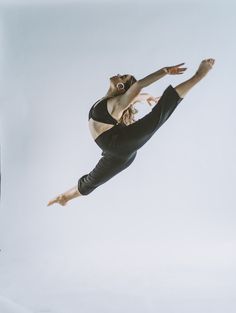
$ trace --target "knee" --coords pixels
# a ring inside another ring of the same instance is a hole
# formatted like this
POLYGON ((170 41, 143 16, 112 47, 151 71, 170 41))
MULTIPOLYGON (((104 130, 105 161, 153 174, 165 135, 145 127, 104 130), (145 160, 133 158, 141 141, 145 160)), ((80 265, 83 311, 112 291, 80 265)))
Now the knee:
POLYGON ((95 188, 88 179, 88 174, 87 174, 85 175, 84 175, 78 180, 77 187, 79 193, 83 196, 87 195, 92 192, 95 188))
POLYGON ((125 162, 128 167, 132 162, 133 162, 136 157, 137 153, 137 151, 134 152, 128 156, 126 157, 126 161, 125 162))

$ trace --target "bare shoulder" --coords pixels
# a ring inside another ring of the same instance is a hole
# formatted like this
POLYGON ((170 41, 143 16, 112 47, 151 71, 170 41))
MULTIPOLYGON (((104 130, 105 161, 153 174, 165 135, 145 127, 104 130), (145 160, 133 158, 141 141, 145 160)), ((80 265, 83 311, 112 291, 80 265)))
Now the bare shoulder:
POLYGON ((123 111, 127 109, 134 100, 139 94, 142 88, 140 86, 139 82, 137 81, 123 94, 116 96, 110 99, 108 99, 107 104, 108 112, 113 115, 114 113, 116 117, 120 117, 118 116, 122 115, 123 111))
POLYGON ((119 104, 121 95, 119 95, 108 99, 107 101, 107 105, 108 109, 112 110, 110 111, 114 110, 115 107, 119 104))
POLYGON ((121 118, 123 112, 120 108, 119 103, 120 105, 120 99, 122 95, 118 95, 118 96, 113 97, 107 100, 107 109, 109 113, 113 118, 117 119, 121 118))

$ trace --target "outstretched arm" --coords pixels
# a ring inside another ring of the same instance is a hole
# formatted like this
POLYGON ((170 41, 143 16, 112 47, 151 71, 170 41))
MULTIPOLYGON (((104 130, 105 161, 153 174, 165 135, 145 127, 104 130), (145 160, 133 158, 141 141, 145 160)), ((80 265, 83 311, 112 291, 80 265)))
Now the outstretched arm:
POLYGON ((148 86, 158 80, 162 78, 168 74, 166 70, 166 68, 162 68, 158 70, 139 80, 138 79, 138 83, 140 87, 140 88, 144 88, 148 86))
POLYGON ((174 66, 166 67, 165 67, 139 80, 138 83, 141 89, 148 86, 168 74, 174 75, 183 74, 183 73, 186 69, 187 68, 182 68, 180 67, 186 63, 182 63, 174 66))
POLYGON ((183 74, 183 72, 187 69, 185 68, 181 68, 181 66, 186 63, 182 63, 174 66, 166 67, 165 67, 137 81, 122 95, 118 97, 117 96, 118 104, 119 104, 117 110, 120 112, 122 112, 128 108, 131 104, 135 97, 137 97, 140 92, 141 92, 142 88, 146 87, 168 74, 173 75, 183 74))

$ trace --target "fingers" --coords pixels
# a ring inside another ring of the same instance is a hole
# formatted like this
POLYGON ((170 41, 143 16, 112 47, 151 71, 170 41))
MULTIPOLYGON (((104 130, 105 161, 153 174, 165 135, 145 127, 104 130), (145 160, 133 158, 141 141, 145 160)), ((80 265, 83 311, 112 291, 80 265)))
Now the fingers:
POLYGON ((169 70, 169 74, 176 75, 183 74, 185 72, 187 68, 179 68, 173 67, 175 68, 170 68, 169 70))
POLYGON ((175 75, 184 74, 182 73, 188 69, 186 67, 182 67, 181 69, 181 65, 182 66, 186 63, 181 63, 179 64, 174 66, 166 67, 168 74, 173 75, 175 75))
POLYGON ((152 100, 155 104, 159 101, 160 97, 151 97, 146 100, 149 105, 152 106, 153 105, 152 102, 152 100))
POLYGON ((184 65, 186 63, 180 63, 180 64, 172 66, 169 66, 169 68, 177 68, 184 65))
POLYGON ((183 63, 181 63, 177 65, 176 65, 172 67, 179 67, 185 64, 185 62, 183 63))
POLYGON ((178 68, 177 70, 181 72, 183 72, 187 70, 187 68, 178 68))

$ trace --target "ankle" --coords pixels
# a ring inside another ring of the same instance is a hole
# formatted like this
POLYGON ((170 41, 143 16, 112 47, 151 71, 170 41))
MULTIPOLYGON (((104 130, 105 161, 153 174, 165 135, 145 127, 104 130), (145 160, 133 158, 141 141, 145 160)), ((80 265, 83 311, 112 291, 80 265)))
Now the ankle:
POLYGON ((194 78, 200 80, 205 77, 207 73, 202 73, 204 72, 197 71, 193 77, 196 77, 194 78))

